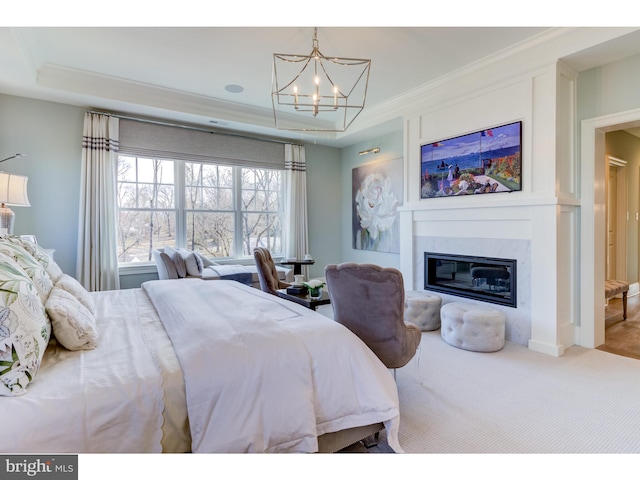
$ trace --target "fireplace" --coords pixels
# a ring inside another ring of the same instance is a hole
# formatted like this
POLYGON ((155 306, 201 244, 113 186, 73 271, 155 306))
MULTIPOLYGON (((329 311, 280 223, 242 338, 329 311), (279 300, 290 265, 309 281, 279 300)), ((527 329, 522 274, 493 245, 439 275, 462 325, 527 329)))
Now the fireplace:
POLYGON ((493 303, 516 308, 516 260, 508 259, 445 254, 429 252, 424 252, 424 289, 493 303))

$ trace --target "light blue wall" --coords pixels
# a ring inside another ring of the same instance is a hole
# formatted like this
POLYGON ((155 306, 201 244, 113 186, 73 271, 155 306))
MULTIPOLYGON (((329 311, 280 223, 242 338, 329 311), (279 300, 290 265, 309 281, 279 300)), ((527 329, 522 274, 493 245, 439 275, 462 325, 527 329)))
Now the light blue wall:
MULTIPOLYGON (((402 158, 404 153, 402 125, 399 122, 399 129, 380 136, 374 140, 352 145, 341 150, 342 161, 341 182, 343 195, 341 200, 342 248, 342 262, 371 263, 386 267, 400 268, 400 253, 387 253, 363 250, 352 249, 352 169, 362 165, 387 160, 402 158), (370 149, 375 147, 381 148, 379 153, 360 156, 357 152, 370 149)), ((410 235, 412 232, 400 232, 401 237, 404 233, 410 235)))
POLYGON ((341 162, 339 149, 314 145, 305 145, 305 154, 307 165, 307 180, 309 247, 309 252, 316 262, 308 271, 311 278, 324 276, 324 269, 326 265, 341 262, 341 236, 342 228, 340 215, 343 193, 341 189, 341 162))
POLYGON ((13 207, 16 217, 14 234, 35 234, 39 244, 46 248, 55 249, 55 259, 64 272, 75 276, 79 195, 82 137, 83 108, 0 94, 0 159, 19 153, 28 154, 26 158, 8 160, 0 165, 0 170, 28 176, 28 194, 31 207, 13 207))

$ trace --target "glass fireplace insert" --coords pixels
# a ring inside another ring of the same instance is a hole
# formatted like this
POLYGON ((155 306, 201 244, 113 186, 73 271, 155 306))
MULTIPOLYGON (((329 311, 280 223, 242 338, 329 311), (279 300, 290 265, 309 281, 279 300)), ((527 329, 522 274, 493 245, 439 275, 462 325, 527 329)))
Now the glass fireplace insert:
POLYGON ((424 252, 424 289, 517 308, 516 297, 517 261, 513 259, 508 259, 445 254, 430 252, 424 252))

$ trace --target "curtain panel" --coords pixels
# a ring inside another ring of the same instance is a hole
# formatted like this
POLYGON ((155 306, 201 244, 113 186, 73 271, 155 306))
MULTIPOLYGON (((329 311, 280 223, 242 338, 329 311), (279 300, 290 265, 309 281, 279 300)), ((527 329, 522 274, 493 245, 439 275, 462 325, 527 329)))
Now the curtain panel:
POLYGON ((285 149, 285 164, 284 187, 285 208, 284 249, 284 257, 301 259, 309 251, 308 238, 306 173, 305 147, 300 145, 286 144, 285 149))
POLYGON ((117 222, 116 189, 117 155, 119 143, 119 119, 111 116, 86 112, 84 119, 82 156, 80 205, 76 278, 88 291, 95 291, 119 289, 117 246, 117 222))

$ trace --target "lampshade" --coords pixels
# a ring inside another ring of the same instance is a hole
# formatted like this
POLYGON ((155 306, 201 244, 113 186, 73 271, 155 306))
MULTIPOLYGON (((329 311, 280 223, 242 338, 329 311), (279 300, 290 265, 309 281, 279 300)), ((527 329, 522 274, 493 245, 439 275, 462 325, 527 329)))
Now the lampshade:
POLYGON ((11 174, 4 172, 0 172, 0 235, 8 234, 12 236, 15 219, 15 213, 5 205, 20 206, 30 206, 27 194, 27 187, 28 177, 19 175, 11 174))
POLYGON ((0 204, 16 206, 30 206, 30 205, 27 193, 27 187, 28 177, 19 175, 11 174, 4 172, 0 172, 0 204))

